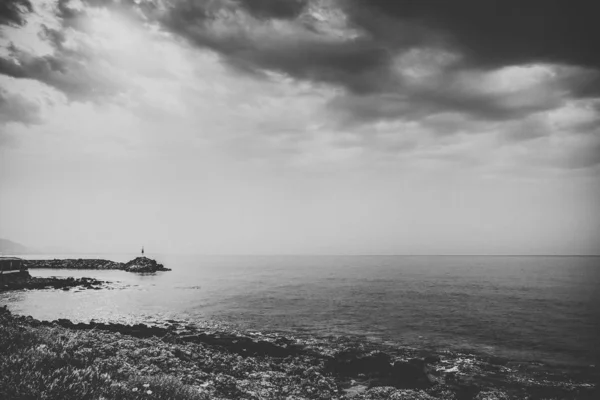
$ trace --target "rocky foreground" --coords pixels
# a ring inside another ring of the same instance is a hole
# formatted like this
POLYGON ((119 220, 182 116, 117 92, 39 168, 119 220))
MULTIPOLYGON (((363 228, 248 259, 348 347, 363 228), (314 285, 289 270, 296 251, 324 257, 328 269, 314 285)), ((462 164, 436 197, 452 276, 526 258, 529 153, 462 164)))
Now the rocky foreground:
POLYGON ((365 342, 349 338, 301 339, 275 334, 229 330, 174 321, 165 321, 161 326, 131 325, 108 323, 75 323, 64 319, 48 322, 12 314, 5 308, 0 308, 0 383, 0 398, 100 399, 360 399, 599 399, 595 384, 596 368, 588 368, 564 370, 539 364, 513 362, 497 358, 484 358, 455 353, 424 354, 414 349, 376 348, 365 342))
POLYGON ((152 259, 145 257, 138 257, 126 263, 123 263, 100 259, 64 259, 42 260, 25 260, 24 265, 30 269, 42 268, 57 269, 75 269, 98 270, 122 270, 130 272, 149 273, 160 271, 170 271, 170 269, 165 267, 161 264, 152 259))
POLYGON ((31 277, 27 271, 23 271, 19 273, 11 275, 10 279, 4 279, 0 280, 0 292, 12 290, 20 290, 27 289, 31 290, 36 289, 57 289, 68 290, 74 288, 99 290, 105 287, 107 282, 101 281, 91 278, 74 278, 70 277, 66 278, 48 277, 31 277))

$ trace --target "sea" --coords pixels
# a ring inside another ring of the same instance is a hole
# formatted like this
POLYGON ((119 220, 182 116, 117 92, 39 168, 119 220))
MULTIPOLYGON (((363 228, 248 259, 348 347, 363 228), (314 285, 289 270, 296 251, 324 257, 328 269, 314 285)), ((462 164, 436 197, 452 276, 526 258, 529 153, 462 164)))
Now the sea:
MULTIPOLYGON (((579 366, 596 365, 600 357, 600 257, 540 256, 224 256, 148 254, 173 271, 151 274, 137 274, 120 271, 30 269, 32 276, 91 277, 111 282, 111 290, 37 290, 0 293, 0 306, 5 305, 14 312, 45 320, 64 318, 84 322, 95 321, 128 323, 151 322, 163 319, 194 322, 212 321, 243 329, 311 337, 350 336, 381 343, 438 351, 457 351, 520 360, 579 366)), ((29 256, 29 258, 102 258, 123 262, 135 258, 133 254, 93 255, 29 256)))

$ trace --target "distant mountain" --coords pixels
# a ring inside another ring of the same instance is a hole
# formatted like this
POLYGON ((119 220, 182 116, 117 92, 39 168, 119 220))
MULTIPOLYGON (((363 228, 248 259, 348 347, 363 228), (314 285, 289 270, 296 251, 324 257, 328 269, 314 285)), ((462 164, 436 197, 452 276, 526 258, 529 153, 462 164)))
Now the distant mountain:
POLYGON ((11 255, 28 254, 33 253, 36 251, 29 248, 19 243, 14 242, 10 240, 0 238, 0 254, 7 255, 11 255))

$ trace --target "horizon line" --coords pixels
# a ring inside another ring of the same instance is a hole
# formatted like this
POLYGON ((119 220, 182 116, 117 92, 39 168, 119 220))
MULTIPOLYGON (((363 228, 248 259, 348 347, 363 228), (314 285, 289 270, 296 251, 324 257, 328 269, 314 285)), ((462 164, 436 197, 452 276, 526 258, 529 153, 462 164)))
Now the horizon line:
MULTIPOLYGON (((241 253, 237 254, 215 253, 199 253, 177 252, 146 252, 146 254, 165 255, 211 256, 309 256, 330 256, 353 257, 600 257, 600 254, 472 254, 400 254, 340 254, 332 253, 322 254, 292 253, 241 253)), ((42 252, 20 253, 10 253, 2 254, 0 251, 0 256, 17 256, 54 255, 84 255, 101 254, 108 255, 112 254, 116 255, 137 254, 140 252, 79 252, 67 251, 65 252, 42 252)))

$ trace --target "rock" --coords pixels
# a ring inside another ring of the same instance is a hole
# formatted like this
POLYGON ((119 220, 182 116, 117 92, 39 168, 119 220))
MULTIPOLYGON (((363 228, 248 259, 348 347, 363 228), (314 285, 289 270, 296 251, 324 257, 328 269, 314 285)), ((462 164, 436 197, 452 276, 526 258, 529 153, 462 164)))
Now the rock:
POLYGON ((456 393, 458 399, 463 399, 468 400, 475 398, 481 390, 481 389, 475 382, 473 378, 469 377, 462 377, 457 380, 456 386, 457 390, 456 393))
POLYGON ((424 358, 424 362, 427 364, 436 364, 440 362, 441 360, 440 356, 436 355, 429 355, 424 358))
POLYGON ((28 272, 23 271, 20 279, 9 282, 4 282, 4 284, 0 285, 0 291, 9 290, 34 289, 57 289, 68 290, 71 288, 79 287, 87 289, 95 289, 99 288, 98 286, 105 284, 105 282, 90 278, 80 278, 76 279, 71 277, 67 278, 47 277, 48 278, 35 277, 31 277, 28 272))
POLYGON ((359 384, 350 387, 346 389, 343 389, 344 394, 349 398, 360 396, 366 392, 368 388, 368 386, 359 384))
POLYGON ((218 346, 228 351, 244 356, 268 356, 276 358, 284 358, 288 356, 294 356, 303 352, 303 347, 295 345, 283 347, 267 341, 263 340, 254 341, 253 339, 246 337, 231 335, 223 335, 200 333, 202 334, 192 335, 186 333, 176 337, 182 342, 202 343, 213 346, 218 346))
POLYGON ((395 362, 392 369, 392 378, 393 386, 400 388, 423 388, 431 386, 435 382, 435 378, 429 373, 429 370, 424 361, 419 359, 412 359, 407 362, 401 361, 395 362))
POLYGON ((166 268, 162 265, 153 260, 146 257, 138 257, 128 262, 124 266, 123 270, 130 272, 147 272, 166 271, 171 270, 166 268))
POLYGON ((31 279, 30 274, 26 271, 21 271, 17 273, 7 274, 0 274, 0 291, 9 290, 21 289, 26 287, 31 279))
POLYGON ((392 369, 390 356, 382 352, 378 352, 368 355, 358 354, 355 352, 348 351, 339 353, 333 358, 326 362, 326 368, 330 371, 341 375, 357 377, 361 374, 373 377, 386 377, 390 374, 392 369))

